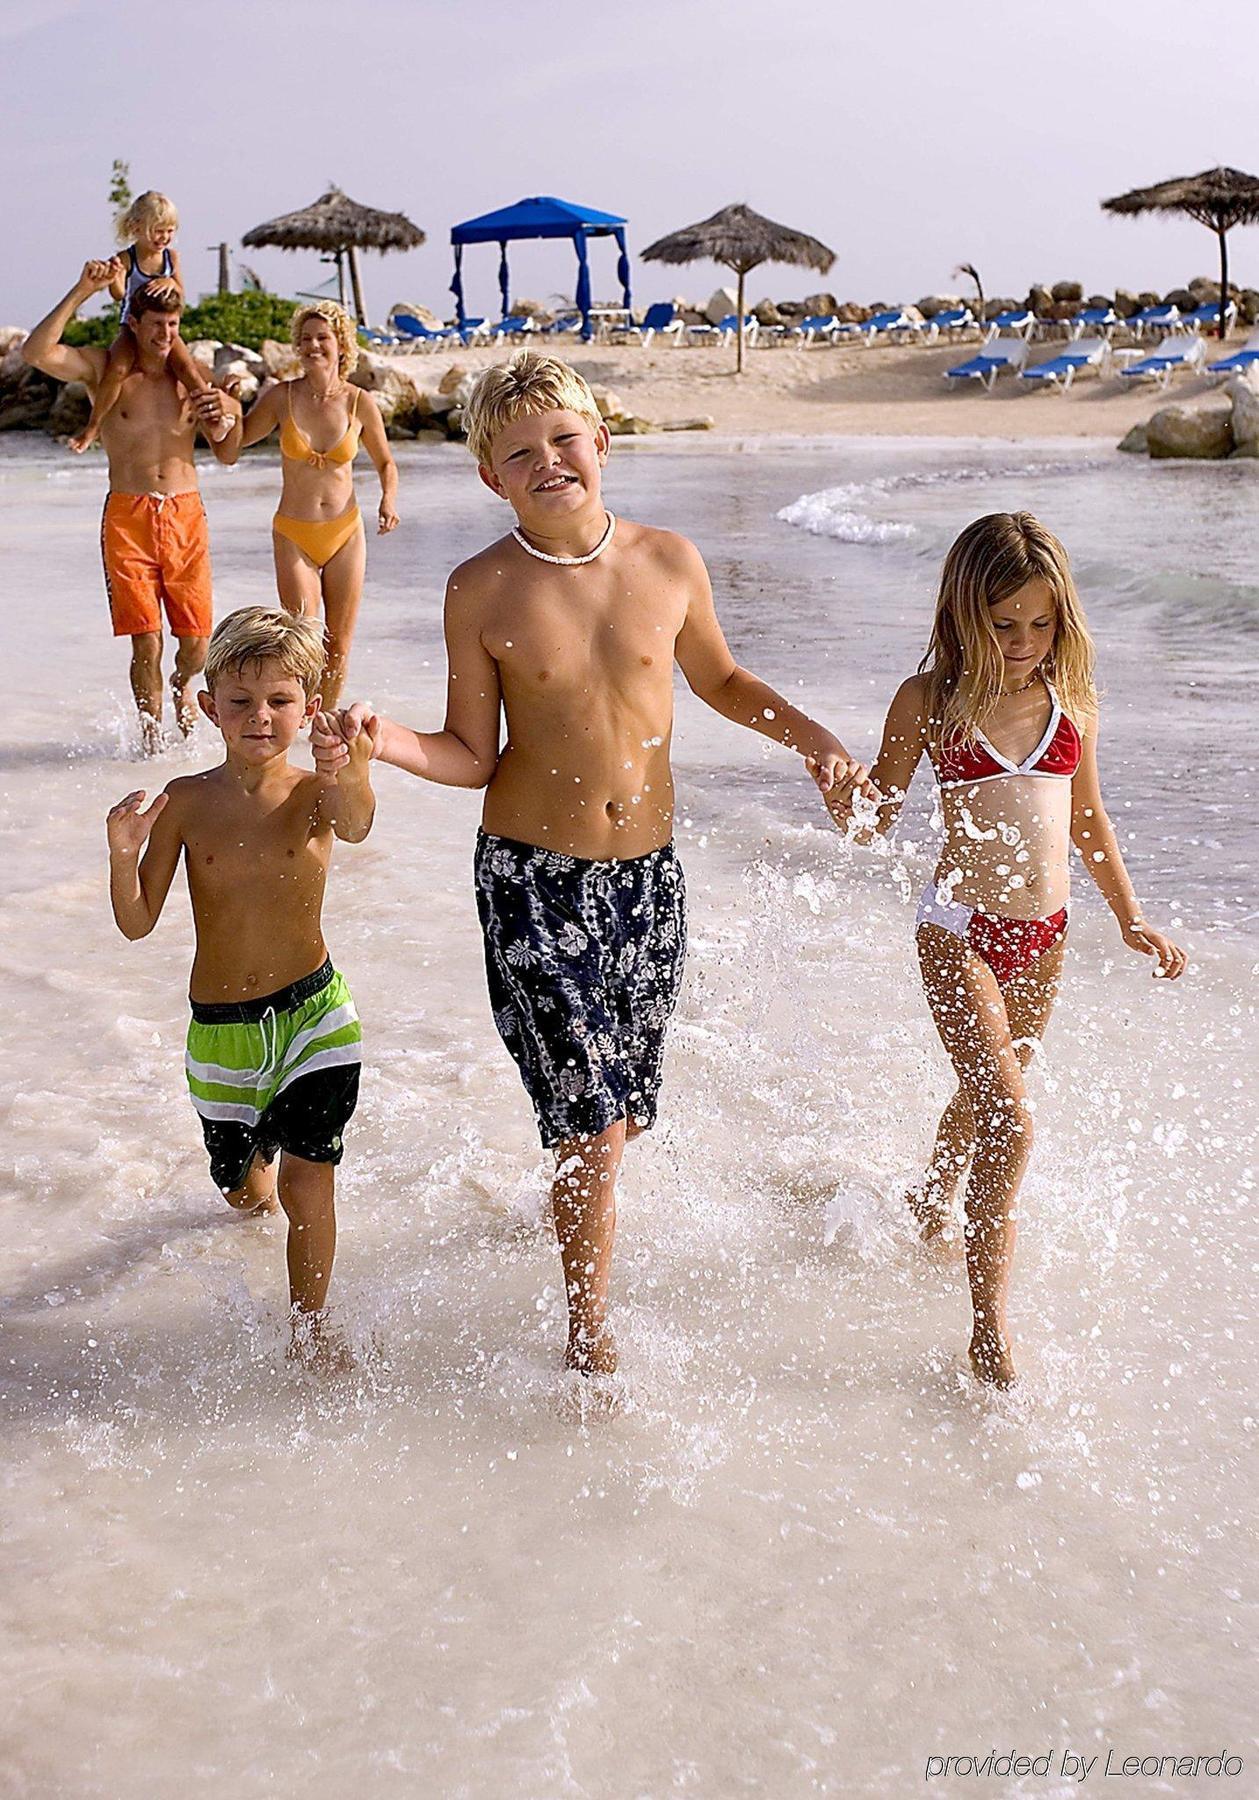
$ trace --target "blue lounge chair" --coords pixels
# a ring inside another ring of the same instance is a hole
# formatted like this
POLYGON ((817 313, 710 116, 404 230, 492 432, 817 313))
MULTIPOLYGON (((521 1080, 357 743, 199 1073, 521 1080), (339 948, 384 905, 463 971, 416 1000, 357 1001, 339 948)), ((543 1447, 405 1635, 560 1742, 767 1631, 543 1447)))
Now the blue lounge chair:
MULTIPOLYGON (((1220 310, 1218 303, 1211 303, 1200 307, 1183 316, 1182 324, 1185 329, 1196 330, 1209 333, 1218 329, 1220 310)), ((1236 304, 1230 301, 1225 310, 1226 329, 1230 328, 1236 318, 1237 312, 1236 304)))
POLYGON ((1139 338, 1144 337, 1148 332, 1158 330, 1169 332, 1181 329, 1182 317, 1179 308, 1174 305, 1160 304, 1140 310, 1127 321, 1129 328, 1139 338))
POLYGON ((929 341, 937 341, 943 336, 953 337, 976 324, 974 315, 970 308, 963 307, 945 309, 937 313, 927 323, 927 334, 929 341))
POLYGON ((1076 341, 1086 336, 1092 336, 1099 333, 1105 335, 1122 322, 1113 307, 1095 307, 1084 309, 1071 320, 1071 340, 1076 341))
POLYGON ((1166 388, 1172 375, 1185 371, 1197 371, 1205 365, 1206 346, 1204 340, 1195 334, 1182 334, 1175 337, 1165 338, 1153 353, 1121 370, 1120 379, 1127 381, 1151 379, 1166 388))
POLYGON ((945 379, 951 383, 958 381, 979 381, 990 393, 1000 373, 1005 370, 1015 371, 1022 368, 1026 362, 1029 346, 1024 338, 991 339, 972 359, 945 372, 945 379))
POLYGON ((448 344, 460 335, 456 328, 447 327, 431 328, 413 315, 396 307, 391 315, 390 323, 398 334, 403 346, 412 351, 436 349, 440 344, 448 344))
POLYGON ((1110 347, 1108 341, 1102 337, 1079 339, 1060 354, 1042 363, 1018 370, 1016 378, 1031 385, 1054 387, 1066 393, 1077 373, 1092 367, 1101 373, 1109 357, 1110 347))
POLYGON ((635 339, 645 348, 649 345, 655 335, 667 336, 675 344, 681 341, 685 327, 673 302, 659 302, 648 307, 640 324, 634 324, 631 319, 612 327, 608 336, 614 339, 624 338, 635 339))
POLYGON ((488 335, 498 342, 506 338, 522 336, 537 329, 532 319, 525 315, 508 315, 491 328, 488 335))
POLYGON ((1036 328, 1037 320, 1035 313, 1028 308, 1003 311, 986 322, 989 339, 994 339, 1006 332, 1030 341, 1036 328))
POLYGON ((1259 329, 1252 332, 1245 345, 1231 355, 1212 364, 1206 372, 1212 374, 1228 375, 1237 372, 1243 372, 1259 364, 1259 329))
POLYGON ((371 349, 386 352, 398 351, 404 347, 403 339, 396 333, 360 325, 358 329, 359 338, 371 349))
POLYGON ((899 337, 909 336, 920 339, 927 333, 927 327, 922 320, 912 316, 903 308, 895 308, 874 314, 858 326, 858 330, 863 337, 868 347, 881 338, 892 341, 899 337))
POLYGON ((539 328, 544 335, 561 336, 572 335, 580 332, 582 324, 581 314, 576 312, 566 312, 558 315, 548 324, 539 328))
MULTIPOLYGON (((686 328, 687 339, 704 343, 719 339, 728 343, 738 330, 738 316, 732 313, 724 316, 716 325, 707 323, 691 325, 686 328)), ((750 344, 755 343, 760 326, 754 315, 746 314, 744 321, 744 342, 750 344)))

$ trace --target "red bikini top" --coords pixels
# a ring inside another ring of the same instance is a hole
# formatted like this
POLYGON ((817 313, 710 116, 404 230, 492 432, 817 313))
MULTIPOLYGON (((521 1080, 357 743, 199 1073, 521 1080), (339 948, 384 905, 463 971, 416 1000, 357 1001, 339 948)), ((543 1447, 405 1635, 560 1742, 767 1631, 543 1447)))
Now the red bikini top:
POLYGON ((1045 776, 1069 780, 1077 772, 1082 752, 1082 737, 1075 724, 1062 710, 1052 686, 1046 683, 1051 703, 1050 717, 1041 741, 1022 763, 1016 765, 1006 757, 979 731, 971 741, 955 730, 943 737, 938 747, 936 773, 941 787, 970 786, 981 782, 1018 775, 1045 776))

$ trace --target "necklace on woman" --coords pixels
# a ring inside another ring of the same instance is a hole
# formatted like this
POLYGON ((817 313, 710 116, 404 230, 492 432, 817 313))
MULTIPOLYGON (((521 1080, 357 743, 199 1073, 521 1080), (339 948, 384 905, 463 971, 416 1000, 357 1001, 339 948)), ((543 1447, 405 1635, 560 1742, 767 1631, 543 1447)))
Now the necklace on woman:
POLYGON ((603 553, 612 539, 616 523, 616 517, 608 511, 605 531, 596 545, 589 553, 579 556, 555 555, 541 551, 528 541, 519 528, 513 527, 511 535, 528 554, 541 561, 558 566, 579 566, 591 563, 603 553))
POLYGON ((1040 678, 1040 672, 1038 668, 1021 686, 1005 691, 1004 697, 1013 697, 1029 690, 1040 678))

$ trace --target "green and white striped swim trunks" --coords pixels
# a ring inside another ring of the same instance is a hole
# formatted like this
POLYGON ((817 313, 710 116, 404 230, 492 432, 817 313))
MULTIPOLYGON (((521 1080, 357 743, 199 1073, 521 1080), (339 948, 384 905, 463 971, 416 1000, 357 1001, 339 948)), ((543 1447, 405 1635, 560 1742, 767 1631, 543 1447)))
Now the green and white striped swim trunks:
POLYGON ((255 1155, 269 1163, 281 1149, 311 1162, 338 1164, 342 1157, 342 1133, 356 1107, 361 1063, 361 1028, 350 990, 328 960, 320 969, 274 994, 248 1001, 223 1004, 192 1003, 185 1062, 192 1102, 201 1120, 215 1184, 226 1193, 242 1186, 255 1155))

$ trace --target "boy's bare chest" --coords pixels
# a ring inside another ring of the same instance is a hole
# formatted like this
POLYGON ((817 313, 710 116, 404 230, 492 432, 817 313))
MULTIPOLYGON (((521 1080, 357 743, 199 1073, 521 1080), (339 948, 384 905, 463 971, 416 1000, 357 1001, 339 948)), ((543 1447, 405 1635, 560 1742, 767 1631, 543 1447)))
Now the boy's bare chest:
POLYGON ((482 632, 483 642, 508 679, 557 688, 601 682, 620 686, 671 674, 677 638, 685 619, 685 596, 660 592, 639 596, 624 591, 583 593, 556 583, 524 591, 493 609, 482 632))
POLYGON ((196 892, 207 896, 231 894, 270 903, 323 881, 329 858, 329 848, 323 834, 312 835, 312 815, 309 806, 289 800, 269 809, 221 808, 207 807, 185 827, 185 851, 190 882, 196 892))

